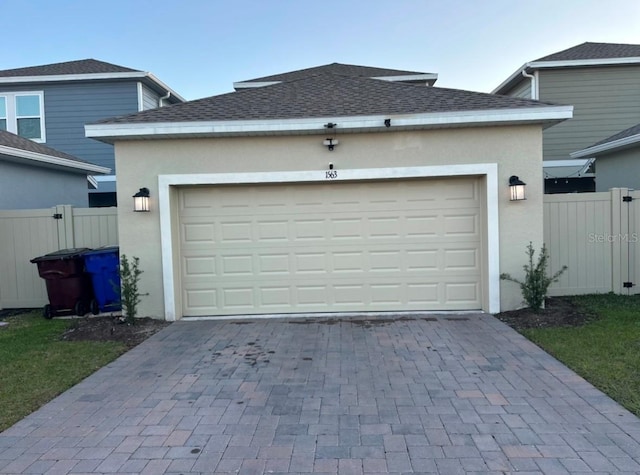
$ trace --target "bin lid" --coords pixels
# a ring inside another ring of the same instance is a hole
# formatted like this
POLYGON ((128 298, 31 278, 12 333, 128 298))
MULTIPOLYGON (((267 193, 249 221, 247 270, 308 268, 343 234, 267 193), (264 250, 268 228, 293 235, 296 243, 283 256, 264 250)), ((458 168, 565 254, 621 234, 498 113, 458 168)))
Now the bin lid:
POLYGON ((41 256, 35 258, 29 261, 33 263, 52 260, 57 260, 72 259, 80 257, 90 250, 89 248, 71 248, 60 250, 41 256))
POLYGON ((82 255, 86 256, 89 256, 105 254, 119 253, 119 246, 105 246, 100 248, 89 250, 82 255))

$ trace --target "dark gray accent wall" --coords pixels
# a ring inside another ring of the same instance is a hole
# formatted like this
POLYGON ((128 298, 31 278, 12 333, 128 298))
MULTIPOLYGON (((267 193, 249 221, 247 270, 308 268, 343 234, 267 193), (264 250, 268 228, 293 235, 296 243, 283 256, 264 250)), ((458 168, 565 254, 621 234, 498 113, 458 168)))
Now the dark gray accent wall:
POLYGON ((640 123, 640 66, 625 66, 627 67, 567 68, 555 70, 541 70, 539 74, 539 82, 540 100, 575 106, 573 118, 545 130, 543 137, 543 154, 545 160, 568 159, 570 153, 587 147, 620 131, 640 123))
POLYGON ((87 192, 88 184, 86 175, 65 172, 60 170, 31 166, 15 162, 5 161, 0 155, 0 209, 38 209, 51 207, 62 204, 68 204, 79 207, 88 207, 88 196, 87 192))
POLYGON ((636 190, 640 190, 640 146, 637 147, 597 157, 596 160, 596 191, 607 191, 612 188, 631 188, 636 190))
POLYGON ((519 82, 512 88, 502 95, 509 95, 507 96, 522 98, 527 99, 531 99, 533 95, 531 87, 531 78, 524 78, 519 82))
POLYGON ((138 94, 136 81, 116 82, 101 82, 95 81, 86 83, 80 82, 69 82, 39 85, 35 84, 8 87, 1 84, 0 92, 29 91, 44 91, 46 145, 98 165, 108 167, 115 173, 115 164, 113 146, 85 137, 84 125, 98 120, 138 112, 138 94))
POLYGON ((142 106, 144 110, 154 109, 159 107, 159 100, 160 96, 154 91, 149 88, 143 84, 141 85, 142 95, 142 106))

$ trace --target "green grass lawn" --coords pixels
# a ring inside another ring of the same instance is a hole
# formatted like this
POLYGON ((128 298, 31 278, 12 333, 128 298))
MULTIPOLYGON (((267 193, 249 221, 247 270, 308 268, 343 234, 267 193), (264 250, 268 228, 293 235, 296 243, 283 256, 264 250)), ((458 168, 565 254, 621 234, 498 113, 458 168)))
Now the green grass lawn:
POLYGON ((640 295, 628 296, 604 294, 573 297, 575 304, 595 314, 596 318, 583 326, 577 327, 530 329, 522 331, 523 335, 537 344, 636 415, 640 416, 640 295))
POLYGON ((73 321, 55 319, 46 321, 38 310, 27 314, 6 318, 9 325, 0 327, 0 432, 7 428, 126 351, 124 344, 110 342, 80 342, 60 341, 59 338, 73 321))

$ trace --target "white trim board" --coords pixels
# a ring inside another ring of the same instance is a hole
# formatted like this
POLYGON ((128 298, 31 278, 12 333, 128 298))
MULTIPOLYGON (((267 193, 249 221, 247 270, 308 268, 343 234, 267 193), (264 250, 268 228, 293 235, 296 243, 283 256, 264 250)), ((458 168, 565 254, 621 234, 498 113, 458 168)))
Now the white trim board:
POLYGON ((498 167, 496 163, 452 165, 413 167, 356 169, 339 170, 336 178, 328 179, 326 170, 278 172, 158 175, 158 205, 160 216, 160 228, 165 317, 169 321, 175 321, 178 313, 176 306, 174 265, 173 256, 174 243, 172 233, 172 225, 170 188, 175 186, 204 185, 302 183, 315 183, 331 181, 345 181, 448 177, 457 176, 482 176, 486 177, 487 265, 487 285, 488 309, 483 309, 490 313, 500 312, 499 221, 498 198, 498 167))
POLYGON ((536 123, 548 124, 572 118, 573 114, 573 106, 538 106, 523 108, 411 114, 401 115, 384 115, 262 120, 232 120, 181 122, 94 124, 85 125, 85 136, 107 141, 142 138, 146 137, 203 136, 246 136, 255 135, 326 134, 326 122, 337 121, 337 131, 349 131, 406 130, 450 127, 525 124, 536 123), (389 129, 384 125, 387 119, 391 120, 389 129))
POLYGON ((107 174, 111 172, 110 168, 105 167, 82 161, 77 161, 70 159, 55 156, 12 147, 8 146, 0 145, 0 153, 8 156, 51 165, 62 168, 77 170, 88 173, 100 173, 107 174))
POLYGON ((619 65, 636 64, 640 64, 640 57, 624 57, 620 58, 607 58, 585 59, 569 60, 547 61, 533 61, 525 63, 494 89, 490 92, 493 94, 500 94, 506 88, 516 84, 516 79, 521 76, 523 72, 529 72, 541 69, 567 68, 586 67, 613 66, 619 65))
POLYGON ((142 71, 133 71, 129 72, 91 73, 48 75, 22 76, 8 77, 0 77, 0 84, 46 83, 51 82, 81 81, 102 80, 142 79, 147 79, 171 94, 182 102, 186 101, 183 97, 174 91, 151 73, 142 71))
POLYGON ((640 142, 640 134, 636 134, 625 137, 598 145, 591 146, 581 150, 570 153, 570 157, 577 159, 585 157, 593 157, 602 154, 613 152, 618 150, 635 146, 640 142))

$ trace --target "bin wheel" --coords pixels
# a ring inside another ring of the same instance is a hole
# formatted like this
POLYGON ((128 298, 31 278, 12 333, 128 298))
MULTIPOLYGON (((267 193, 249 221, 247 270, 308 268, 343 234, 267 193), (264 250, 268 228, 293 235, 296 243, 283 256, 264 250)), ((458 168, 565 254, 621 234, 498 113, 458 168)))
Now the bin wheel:
POLYGON ((50 304, 48 304, 44 306, 43 311, 43 315, 45 319, 52 319, 54 315, 54 312, 50 304))
POLYGON ((74 309, 76 315, 79 316, 83 316, 87 313, 86 308, 86 307, 83 301, 80 300, 76 302, 74 309))
POLYGON ((98 303, 95 299, 92 299, 90 303, 90 310, 93 315, 97 315, 99 312, 100 311, 98 303))

